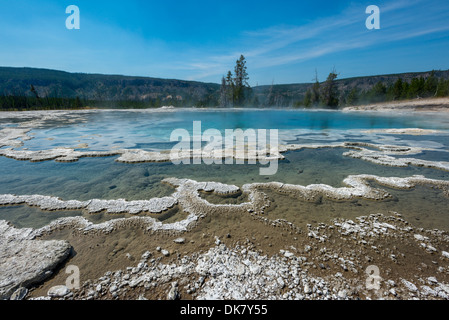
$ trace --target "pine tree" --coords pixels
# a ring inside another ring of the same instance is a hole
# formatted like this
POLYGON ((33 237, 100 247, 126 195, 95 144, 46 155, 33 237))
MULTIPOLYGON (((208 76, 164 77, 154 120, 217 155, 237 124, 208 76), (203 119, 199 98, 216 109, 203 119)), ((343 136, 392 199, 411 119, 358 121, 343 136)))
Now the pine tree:
POLYGON ((266 101, 266 105, 269 106, 273 106, 274 104, 274 95, 273 90, 274 82, 272 82, 271 86, 270 86, 266 101))
POLYGON ((233 89, 234 96, 234 100, 237 105, 243 105, 245 102, 245 89, 249 87, 248 81, 249 79, 246 64, 245 58, 242 54, 237 61, 234 70, 234 91, 233 89))
POLYGON ((442 97, 449 96, 449 80, 440 79, 437 86, 436 92, 436 96, 438 97, 442 97))
POLYGON ((435 71, 433 70, 429 76, 425 81, 423 90, 424 90, 423 96, 430 97, 436 96, 437 91, 438 81, 435 76, 435 71))
POLYGON ((304 106, 308 108, 312 106, 312 94, 310 90, 307 90, 307 91, 304 98, 303 103, 304 106))
POLYGON ((393 100, 400 100, 403 95, 403 87, 404 89, 402 78, 398 78, 394 84, 392 90, 392 96, 393 100))
POLYGON ((314 79, 315 81, 311 89, 311 96, 310 94, 311 104, 314 105, 318 105, 320 102, 320 84, 318 78, 317 71, 315 68, 315 77, 314 79))
POLYGON ((335 68, 328 76, 323 86, 322 91, 322 102, 325 106, 332 107, 337 107, 339 102, 338 97, 338 91, 335 83, 335 79, 339 76, 335 73, 335 68))
POLYGON ((34 95, 38 100, 39 98, 39 96, 34 86, 31 84, 30 86, 30 90, 34 95))
POLYGON ((233 106, 234 104, 234 86, 235 88, 232 72, 230 71, 228 71, 225 81, 226 85, 226 89, 227 99, 228 105, 233 106))
POLYGON ((220 88, 219 105, 221 107, 226 107, 227 105, 228 95, 226 81, 225 77, 223 75, 220 88))
POLYGON ((83 107, 83 105, 79 97, 77 96, 75 100, 74 107, 77 109, 79 109, 83 107))
POLYGON ((348 94, 346 97, 345 105, 352 106, 357 105, 357 104, 359 100, 359 91, 355 86, 348 94))
POLYGON ((424 88, 425 80, 421 77, 417 78, 413 78, 411 81, 408 92, 408 98, 413 99, 417 98, 421 98, 424 91, 424 88))
POLYGON ((371 101, 376 102, 382 102, 386 100, 386 96, 387 90, 386 86, 380 81, 378 82, 377 82, 371 90, 371 101))

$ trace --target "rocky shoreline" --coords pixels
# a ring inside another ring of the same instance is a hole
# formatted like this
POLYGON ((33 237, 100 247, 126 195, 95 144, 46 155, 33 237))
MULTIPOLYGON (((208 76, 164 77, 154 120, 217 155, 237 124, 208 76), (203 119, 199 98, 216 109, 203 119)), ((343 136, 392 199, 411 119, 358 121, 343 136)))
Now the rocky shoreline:
MULTIPOLYGON (((34 238, 45 238, 59 230, 72 230, 79 237, 112 234, 118 230, 138 226, 148 232, 167 232, 176 245, 183 246, 188 236, 201 220, 213 215, 223 217, 232 216, 247 217, 273 228, 280 226, 289 232, 300 245, 282 246, 277 253, 269 257, 262 254, 263 248, 252 252, 251 241, 230 246, 223 245, 223 239, 216 237, 213 246, 205 253, 192 252, 190 256, 178 256, 171 263, 165 264, 159 259, 151 258, 156 253, 148 250, 138 264, 122 270, 111 271, 97 281, 93 279, 83 285, 83 289, 74 292, 61 288, 62 296, 52 292, 51 298, 99 299, 104 298, 137 298, 153 288, 158 288, 156 297, 150 294, 147 298, 160 298, 161 290, 175 281, 169 291, 182 284, 191 299, 312 299, 367 298, 372 296, 368 291, 360 288, 361 276, 366 278, 363 268, 374 252, 382 257, 376 260, 379 268, 387 268, 390 263, 396 264, 405 256, 397 247, 412 245, 415 256, 430 255, 433 260, 423 264, 431 264, 434 272, 426 278, 448 280, 449 237, 446 232, 436 230, 430 231, 415 229, 397 214, 393 216, 373 215, 358 218, 356 222, 349 220, 335 220, 332 225, 319 224, 316 228, 309 224, 305 231, 284 220, 273 221, 264 217, 264 210, 271 204, 262 190, 267 189, 293 196, 301 201, 312 201, 314 197, 321 195, 333 200, 348 200, 360 197, 376 200, 388 198, 388 192, 370 187, 367 181, 373 180, 382 185, 397 188, 412 188, 417 185, 427 185, 439 188, 448 196, 449 182, 424 178, 420 176, 404 178, 357 175, 350 176, 344 181, 349 187, 334 188, 326 185, 313 185, 307 186, 289 185, 276 182, 247 184, 242 187, 243 192, 248 194, 248 201, 237 204, 211 204, 200 196, 200 190, 225 195, 239 192, 239 187, 212 182, 198 182, 187 179, 168 178, 163 181, 177 188, 172 197, 188 216, 185 220, 164 224, 151 217, 140 216, 110 220, 104 223, 94 224, 81 217, 61 218, 40 229, 16 229, 2 220, 1 254, 4 258, 4 269, 9 271, 0 278, 3 298, 8 298, 17 288, 26 288, 50 275, 49 270, 67 258, 71 247, 67 241, 39 240, 34 238), (332 265, 332 270, 345 271, 352 276, 347 279, 331 273, 324 277, 312 277, 303 270, 317 269, 326 274, 328 269, 327 265, 332 265), (34 274, 27 276, 22 268, 33 270, 34 274), (137 288, 138 294, 127 294, 137 288), (190 282, 194 277, 200 282, 190 282), (338 287, 334 280, 339 278, 338 287), (314 252, 305 257, 304 253, 314 252), (264 293, 260 288, 268 288, 264 293), (343 252, 346 245, 348 252, 343 252)), ((377 293, 379 298, 437 298, 448 299, 447 282, 424 280, 416 275, 414 279, 394 278, 385 292, 377 293)), ((37 196, 38 202, 32 201, 36 196, 22 196, 2 195, 1 204, 20 204, 39 205, 44 210, 64 209, 64 203, 73 204, 48 197, 37 196)), ((155 251, 165 257, 170 257, 170 251, 160 248, 155 251)), ((115 207, 100 207, 111 212, 119 212, 115 207)), ((119 207, 123 209, 122 202, 112 202, 119 207)))
POLYGON ((449 98, 427 98, 425 99, 418 99, 402 101, 395 101, 379 103, 371 104, 367 105, 353 106, 343 108, 343 111, 406 111, 429 112, 449 112, 449 98))
MULTIPOLYGON (((173 256, 160 247, 150 248, 137 260, 126 268, 106 271, 100 278, 84 280, 79 289, 70 289, 61 285, 44 295, 29 295, 27 299, 61 299, 66 300, 91 299, 141 299, 250 300, 331 300, 384 299, 405 300, 414 299, 449 300, 449 252, 448 232, 415 228, 395 212, 390 216, 375 214, 359 217, 356 221, 339 219, 330 224, 320 224, 316 227, 309 225, 306 230, 290 229, 301 246, 286 246, 273 255, 268 255, 251 239, 235 245, 226 244, 230 238, 216 238, 210 248, 204 253, 198 252, 183 256, 173 256), (379 274, 367 272, 372 269, 378 270, 379 274)), ((188 233, 182 238, 173 236, 173 240, 181 248, 188 240, 188 233)), ((287 230, 288 222, 264 221, 274 228, 284 224, 283 230, 287 230)))
MULTIPOLYGON (((112 199, 65 200, 47 195, 0 194, 0 206, 28 205, 47 211, 66 210, 81 210, 88 214, 132 214, 131 218, 118 218, 95 224, 81 216, 58 219, 39 229, 17 229, 6 221, 0 219, 0 299, 169 299, 256 299, 311 299, 315 300, 390 299, 449 299, 449 237, 446 231, 416 228, 395 212, 370 214, 353 220, 339 218, 329 223, 317 223, 297 226, 286 220, 272 219, 266 210, 271 204, 265 190, 301 201, 313 202, 323 198, 332 201, 350 201, 358 199, 381 201, 392 197, 388 190, 373 186, 372 182, 387 188, 410 189, 420 186, 432 187, 449 198, 449 182, 416 175, 408 177, 386 177, 364 174, 346 176, 340 188, 324 184, 296 185, 279 182, 247 183, 241 187, 215 182, 200 182, 188 179, 167 178, 162 181, 176 189, 170 196, 141 200, 112 199), (80 265, 84 277, 79 289, 63 285, 66 275, 62 267, 72 262, 80 265), (216 204, 208 202, 200 193, 225 196, 241 194, 247 198, 235 204, 216 204), (165 223, 144 214, 159 214, 173 208, 180 209, 183 219, 165 223)), ((171 160, 167 151, 151 152, 137 149, 98 152, 63 148, 36 151, 23 149, 23 142, 32 138, 30 130, 62 117, 69 122, 82 122, 87 111, 72 115, 66 112, 42 114, 19 125, 0 129, 0 155, 20 160, 71 162, 86 157, 118 156, 116 161, 129 163, 171 160)), ((378 164, 396 167, 417 166, 449 171, 449 162, 429 161, 408 157, 427 151, 446 151, 439 149, 387 145, 359 142, 343 142, 332 144, 286 144, 270 156, 282 161, 284 152, 309 148, 343 148, 349 150, 342 155, 378 164)), ((403 132, 389 131, 393 134, 437 134, 404 128, 403 132)), ((202 158, 216 158, 216 154, 202 154, 202 158)), ((257 154, 255 159, 266 160, 266 155, 257 154)), ((193 157, 194 151, 178 157, 193 157)))

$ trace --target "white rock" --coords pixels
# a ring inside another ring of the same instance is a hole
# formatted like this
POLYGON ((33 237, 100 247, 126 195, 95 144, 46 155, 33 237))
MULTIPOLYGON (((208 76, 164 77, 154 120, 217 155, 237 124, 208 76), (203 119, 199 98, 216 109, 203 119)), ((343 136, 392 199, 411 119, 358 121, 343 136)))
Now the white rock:
POLYGON ((250 268, 250 272, 254 274, 259 274, 260 272, 260 267, 256 265, 251 265, 250 268))
POLYGON ((421 241, 428 240, 428 238, 419 234, 415 234, 414 237, 416 240, 421 241))
POLYGON ((117 291, 118 289, 118 287, 114 284, 110 286, 109 291, 109 292, 113 293, 117 291))
POLYGON ((180 244, 186 243, 185 242, 185 238, 175 238, 177 239, 173 240, 175 243, 180 244))
POLYGON ((47 293, 48 296, 53 297, 63 297, 70 293, 70 290, 64 285, 59 285, 50 288, 47 293))
POLYGON ((404 279, 401 279, 402 283, 406 286, 409 291, 416 292, 418 291, 418 288, 412 283, 404 279))
POLYGON ((246 271, 245 268, 245 266, 243 264, 239 263, 235 268, 235 273, 238 275, 244 275, 246 271))
POLYGON ((427 279, 429 284, 437 284, 438 282, 436 278, 434 277, 428 277, 427 279))
POLYGON ((338 297, 342 299, 346 299, 347 297, 347 295, 346 290, 340 290, 337 294, 338 297))
POLYGON ((305 284, 304 287, 304 293, 307 294, 311 294, 312 292, 312 290, 308 284, 305 284))
POLYGON ((437 292, 431 288, 427 286, 422 286, 421 289, 421 294, 425 295, 425 296, 429 295, 433 296, 437 296, 437 292))
POLYGON ((4 220, 0 220, 0 299, 8 299, 18 288, 29 286, 41 282, 51 275, 54 268, 68 257, 72 246, 66 241, 52 240, 34 240, 35 235, 32 229, 25 228, 21 229, 17 229, 4 220))

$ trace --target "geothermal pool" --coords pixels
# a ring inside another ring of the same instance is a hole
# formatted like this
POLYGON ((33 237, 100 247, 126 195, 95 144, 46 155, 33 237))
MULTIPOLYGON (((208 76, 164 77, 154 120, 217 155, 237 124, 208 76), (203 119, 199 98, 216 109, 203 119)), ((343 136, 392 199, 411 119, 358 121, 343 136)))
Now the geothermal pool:
MULTIPOLYGON (((335 188, 345 188, 344 179, 351 175, 367 174, 383 177, 410 177, 416 175, 440 181, 449 181, 449 115, 417 112, 399 113, 245 109, 200 109, 166 110, 127 111, 99 110, 72 112, 32 112, 0 114, 0 156, 0 188, 0 194, 52 196, 65 200, 88 201, 92 199, 137 201, 170 196, 177 188, 163 182, 167 177, 184 178, 200 182, 212 181, 241 187, 246 184, 276 182, 300 186, 323 185, 335 188), (201 121, 201 130, 216 129, 224 134, 226 129, 278 129, 280 146, 291 146, 284 150, 275 175, 259 175, 260 164, 174 164, 169 161, 150 161, 122 162, 117 151, 166 152, 177 143, 169 139, 174 129, 184 129, 191 133, 194 121, 201 121), (73 161, 61 162, 54 156, 36 160, 33 156, 42 152, 61 148, 69 152, 85 152, 87 156, 74 157, 73 161), (382 146, 395 146, 399 150, 382 149, 382 146), (88 155, 90 151, 106 153, 95 156, 88 155), (378 161, 379 155, 390 157, 386 160, 378 161), (357 155, 349 154, 355 144, 357 155), (33 154, 25 157, 20 152, 33 154), (406 158, 405 163, 394 163, 406 158), (18 130, 8 136, 9 130, 18 130)), ((406 188, 382 187, 371 181, 371 185, 389 191, 391 198, 375 201, 358 197, 342 201, 327 199, 313 202, 305 201, 267 190, 271 203, 265 212, 270 218, 282 218, 298 224, 341 217, 347 218, 374 211, 398 211, 426 227, 438 227, 449 231, 448 198, 444 188, 440 189, 425 185, 406 188)), ((19 227, 40 228, 54 220, 69 216, 82 216, 94 223, 131 216, 128 212, 110 214, 103 212, 92 214, 83 210, 43 210, 39 207, 22 204, 4 204, 0 209, 0 217, 19 227)), ((248 201, 243 192, 225 196, 200 194, 211 203, 234 205, 248 201)), ((162 221, 170 222, 184 219, 182 208, 178 205, 161 213, 141 212, 162 221)))

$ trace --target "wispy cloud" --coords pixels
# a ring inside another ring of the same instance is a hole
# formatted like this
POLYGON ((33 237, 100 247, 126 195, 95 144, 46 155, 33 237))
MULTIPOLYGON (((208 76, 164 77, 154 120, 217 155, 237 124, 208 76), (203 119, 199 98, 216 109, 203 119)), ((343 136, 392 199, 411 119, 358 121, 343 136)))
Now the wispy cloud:
POLYGON ((422 0, 414 1, 396 1, 387 3, 381 7, 381 30, 370 31, 365 28, 365 20, 368 16, 365 12, 365 8, 359 5, 351 6, 339 14, 334 16, 318 19, 303 25, 293 26, 273 26, 259 30, 251 30, 242 32, 240 42, 244 43, 235 48, 229 48, 229 54, 218 56, 207 56, 203 58, 201 64, 190 63, 191 67, 198 68, 193 78, 199 79, 223 73, 223 69, 230 60, 230 56, 236 57, 236 52, 243 53, 251 62, 253 68, 263 68, 281 66, 306 61, 333 54, 361 48, 367 48, 383 44, 401 41, 448 31, 447 18, 449 14, 449 8, 447 4, 436 6, 430 6, 422 0))
MULTIPOLYGON (((232 12, 234 4, 214 2, 203 14, 210 21, 217 20, 216 25, 203 25, 204 21, 194 21, 189 25, 186 20, 167 23, 165 16, 159 12, 151 20, 137 12, 137 1, 129 1, 132 7, 124 13, 121 5, 115 8, 115 16, 109 17, 110 11, 99 12, 100 4, 86 1, 82 8, 81 30, 72 32, 65 29, 64 24, 65 15, 64 6, 57 0, 46 0, 35 10, 22 10, 33 4, 32 0, 22 0, 0 5, 0 41, 2 45, 0 60, 3 65, 44 67, 69 71, 111 73, 218 82, 223 75, 234 67, 236 59, 242 54, 247 58, 251 81, 263 83, 270 82, 274 76, 284 83, 286 77, 299 81, 296 75, 317 67, 321 70, 346 62, 345 70, 352 68, 353 59, 359 59, 359 66, 364 68, 373 57, 393 52, 399 57, 405 48, 410 63, 424 60, 433 61, 436 56, 440 62, 434 68, 444 64, 443 54, 425 53, 426 58, 414 54, 430 42, 437 43, 436 48, 449 48, 448 33, 449 2, 436 0, 377 0, 381 13, 381 30, 366 30, 365 25, 365 4, 347 2, 347 7, 333 14, 328 10, 319 10, 321 5, 326 6, 331 0, 304 5, 295 3, 290 6, 315 9, 314 13, 298 10, 298 18, 283 19, 283 5, 272 3, 265 10, 262 5, 258 15, 244 14, 234 20, 220 19, 219 11, 226 7, 232 12), (270 25, 270 10, 276 11, 277 17, 270 25), (188 32, 189 26, 193 26, 196 32, 188 32), (200 25, 208 29, 203 34, 200 25), (177 28, 186 28, 180 34, 177 28), (314 14, 322 15, 315 19, 314 14)), ((182 12, 181 18, 197 11, 194 6, 186 6, 182 12)), ((161 3, 162 13, 171 11, 171 6, 161 3)), ((391 58, 390 65, 398 63, 391 58)))

